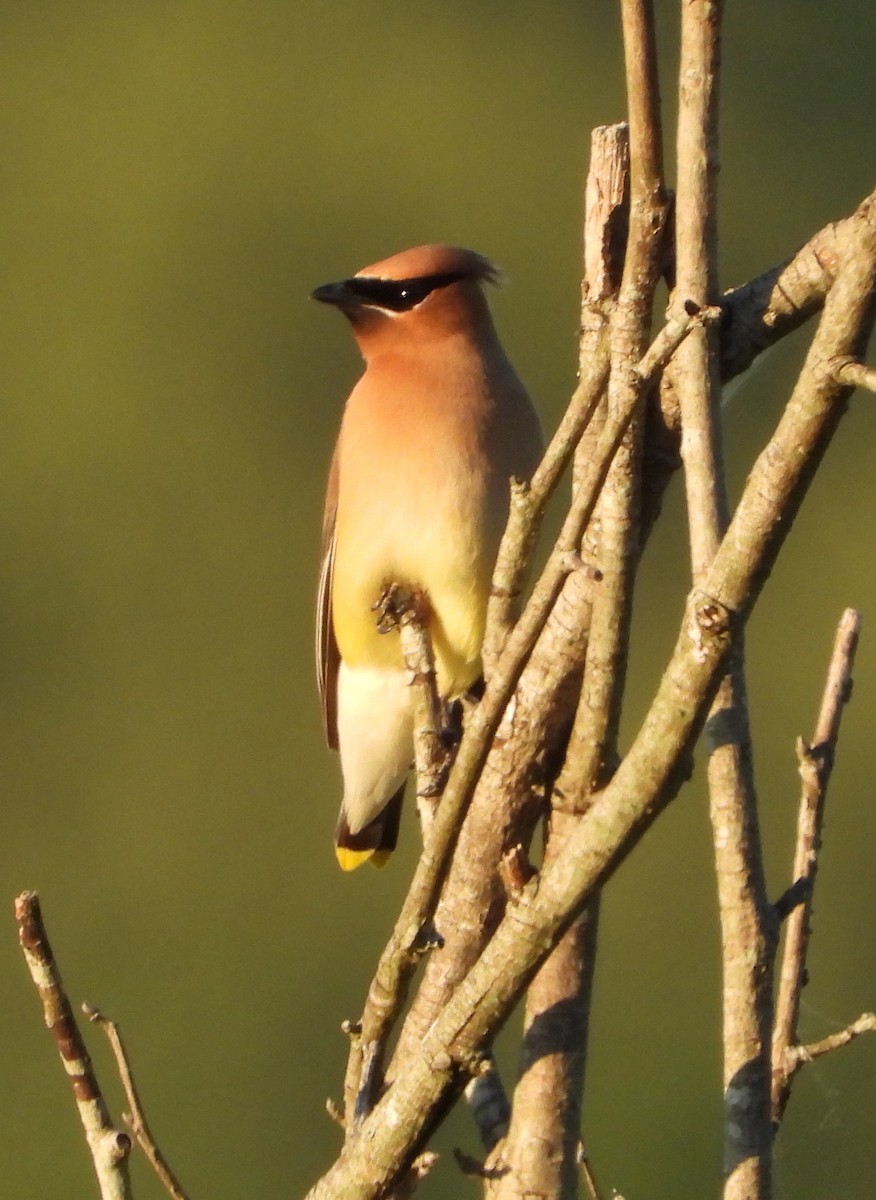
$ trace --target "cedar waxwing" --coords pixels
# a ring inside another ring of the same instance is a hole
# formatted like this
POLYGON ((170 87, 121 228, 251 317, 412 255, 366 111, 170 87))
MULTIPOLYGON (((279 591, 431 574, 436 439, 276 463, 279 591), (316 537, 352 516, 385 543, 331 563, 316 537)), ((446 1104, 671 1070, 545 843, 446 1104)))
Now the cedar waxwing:
POLYGON ((403 790, 414 756, 411 688, 402 660, 397 632, 379 633, 374 606, 388 582, 416 588, 427 598, 439 693, 446 701, 462 695, 478 680, 486 610, 497 549, 507 519, 511 476, 529 478, 541 455, 543 435, 533 406, 499 342, 481 285, 496 282, 499 273, 488 260, 469 250, 438 244, 410 249, 363 269, 351 278, 317 288, 312 297, 338 308, 348 318, 367 367, 347 401, 330 469, 324 518, 317 629, 318 678, 328 744, 340 751, 344 794, 335 834, 337 861, 347 871, 369 859, 381 866, 396 845, 403 790))

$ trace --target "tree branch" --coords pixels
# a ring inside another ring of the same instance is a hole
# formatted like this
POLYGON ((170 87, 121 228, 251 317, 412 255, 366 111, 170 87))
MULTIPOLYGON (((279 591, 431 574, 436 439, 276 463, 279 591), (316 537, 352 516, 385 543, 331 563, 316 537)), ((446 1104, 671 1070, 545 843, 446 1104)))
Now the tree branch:
POLYGON ((113 1125, 87 1051, 62 982, 44 925, 38 895, 26 890, 15 899, 15 913, 19 926, 19 939, 31 976, 40 998, 46 1023, 51 1032, 69 1079, 97 1177, 102 1200, 131 1200, 128 1160, 131 1144, 130 1136, 113 1125))
MULTIPOLYGON (((724 1200, 766 1200, 771 1191, 770 1080, 769 1044, 772 1019, 772 971, 775 917, 767 898, 759 831, 743 661, 743 640, 740 636, 728 661, 729 670, 718 691, 706 729, 709 754, 707 771, 720 918, 723 973, 724 1200)), ((676 213, 677 293, 704 305, 718 296, 717 193, 721 0, 695 0, 682 6, 676 213)), ((693 582, 702 584, 729 522, 720 421, 720 375, 716 329, 696 330, 680 348, 670 368, 679 402, 693 582)))
MULTIPOLYGON (((572 1199, 577 1194, 582 1100, 598 917, 596 898, 568 930, 529 986, 525 1008, 520 1080, 516 1088, 508 1137, 489 1162, 499 1168, 494 1181, 485 1184, 485 1194, 495 1200, 507 1200, 534 1195, 572 1199)), ((595 593, 582 696, 566 760, 553 794, 544 861, 552 861, 566 842, 596 783, 580 753, 574 754, 575 730, 583 723, 593 726, 610 742, 608 757, 614 756, 613 738, 622 690, 625 639, 628 632, 630 574, 625 568, 637 553, 637 532, 629 510, 637 494, 634 442, 628 436, 615 456, 587 535, 588 551, 600 564, 600 583, 595 593)), ((629 186, 627 144, 619 129, 595 131, 585 198, 585 226, 596 246, 585 245, 585 274, 582 294, 586 302, 616 305, 623 265, 609 232, 625 202, 629 186)), ((606 412, 599 411, 576 455, 576 477, 586 476, 586 457, 600 434, 606 412)), ((596 757, 601 768, 604 745, 596 757)))
POLYGON ((866 200, 856 213, 839 221, 829 223, 817 232, 791 257, 747 282, 726 292, 722 298, 721 349, 721 377, 726 381, 744 372, 758 355, 799 327, 820 310, 833 283, 848 239, 855 236, 856 219, 866 200))
POLYGON ((785 928, 785 939, 776 1002, 776 1013, 772 1044, 772 1079, 771 1112, 773 1127, 778 1128, 789 1100, 793 1077, 807 1057, 799 1052, 798 1025, 801 996, 806 980, 806 960, 811 931, 811 916, 827 791, 834 763, 842 713, 851 693, 853 667, 861 626, 860 614, 855 609, 846 609, 838 624, 817 721, 811 745, 798 738, 797 753, 802 784, 793 870, 793 887, 799 889, 803 899, 789 914, 785 928))
POLYGON ((446 779, 451 757, 445 737, 450 733, 446 726, 445 709, 438 691, 433 647, 429 633, 429 607, 427 598, 419 592, 393 582, 386 587, 377 605, 382 616, 377 626, 382 633, 394 628, 398 630, 401 653, 413 689, 414 755, 417 805, 424 839, 429 831, 446 779))
POLYGON ((835 365, 835 377, 839 383, 876 392, 876 368, 869 367, 864 364, 847 358, 835 365))
POLYGON ((583 432, 591 418, 608 377, 608 349, 606 340, 599 335, 581 368, 578 385, 563 418, 530 482, 512 480, 509 520, 500 545, 490 595, 482 656, 487 678, 494 670, 508 635, 518 615, 517 608, 531 554, 546 506, 570 460, 583 432))
MULTIPOLYGON (((854 238, 858 216, 871 203, 869 196, 850 217, 831 223, 817 232, 795 255, 744 284, 725 293, 720 302, 720 374, 724 383, 745 371, 761 353, 798 328, 822 308, 826 296, 835 281, 840 258, 850 237, 854 238)), ((659 514, 665 488, 680 465, 680 411, 672 373, 666 371, 660 380, 659 395, 649 402, 643 492, 643 538, 647 538, 659 514)))
POLYGON ((141 1103, 131 1067, 118 1025, 104 1016, 100 1011, 89 1005, 82 1005, 83 1011, 90 1021, 97 1024, 105 1033, 114 1056, 130 1110, 130 1114, 123 1114, 141 1148, 172 1200, 187 1200, 187 1195, 158 1146, 151 1132, 141 1103))
POLYGON ((819 1057, 847 1045, 857 1037, 866 1032, 876 1032, 876 1014, 864 1013, 843 1029, 814 1043, 794 1046, 789 1052, 792 1060, 799 1066, 813 1061, 819 1057))

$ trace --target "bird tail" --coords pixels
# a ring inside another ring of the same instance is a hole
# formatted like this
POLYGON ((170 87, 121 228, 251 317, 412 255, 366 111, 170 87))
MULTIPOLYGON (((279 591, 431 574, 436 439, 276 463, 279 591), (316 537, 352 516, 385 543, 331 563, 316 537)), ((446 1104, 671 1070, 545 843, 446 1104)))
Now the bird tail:
POLYGON ((403 784, 375 818, 361 829, 352 834, 342 807, 335 830, 336 857, 341 868, 345 871, 354 870, 367 861, 377 867, 385 866, 397 843, 404 790, 403 784))

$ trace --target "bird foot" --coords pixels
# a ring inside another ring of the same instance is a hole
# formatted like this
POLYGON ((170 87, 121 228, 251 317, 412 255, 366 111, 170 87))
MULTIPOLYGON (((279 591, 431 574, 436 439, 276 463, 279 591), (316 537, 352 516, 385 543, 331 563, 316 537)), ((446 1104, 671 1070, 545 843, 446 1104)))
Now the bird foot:
POLYGON ((426 628, 430 610, 424 593, 418 588, 394 582, 386 582, 371 610, 377 614, 377 628, 379 633, 388 633, 397 629, 402 625, 414 621, 426 628))

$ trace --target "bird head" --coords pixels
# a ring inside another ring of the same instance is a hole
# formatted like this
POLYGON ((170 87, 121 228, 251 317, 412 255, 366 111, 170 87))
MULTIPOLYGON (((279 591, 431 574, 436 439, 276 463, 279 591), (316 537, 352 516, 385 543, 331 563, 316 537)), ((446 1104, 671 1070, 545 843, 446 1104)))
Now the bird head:
POLYGON ((391 257, 363 268, 350 278, 321 286, 312 293, 312 298, 337 308, 347 316, 365 357, 403 343, 410 345, 460 331, 477 333, 481 329, 492 329, 488 308, 481 289, 483 283, 497 283, 500 277, 498 269, 486 258, 468 249, 443 245, 425 245, 403 251, 391 257))

